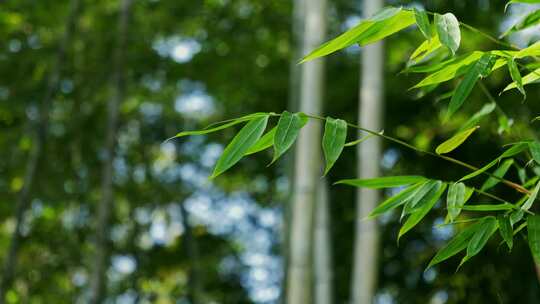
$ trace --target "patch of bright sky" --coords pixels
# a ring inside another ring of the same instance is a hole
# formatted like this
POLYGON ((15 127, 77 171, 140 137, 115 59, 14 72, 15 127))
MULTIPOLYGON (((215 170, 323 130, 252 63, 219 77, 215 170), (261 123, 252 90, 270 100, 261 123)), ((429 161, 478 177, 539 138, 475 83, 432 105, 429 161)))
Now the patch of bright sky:
POLYGON ((196 54, 200 52, 201 48, 200 43, 193 39, 189 38, 185 38, 178 36, 172 36, 174 37, 162 38, 155 41, 153 45, 153 49, 161 56, 170 58, 178 63, 185 63, 191 60, 196 54))

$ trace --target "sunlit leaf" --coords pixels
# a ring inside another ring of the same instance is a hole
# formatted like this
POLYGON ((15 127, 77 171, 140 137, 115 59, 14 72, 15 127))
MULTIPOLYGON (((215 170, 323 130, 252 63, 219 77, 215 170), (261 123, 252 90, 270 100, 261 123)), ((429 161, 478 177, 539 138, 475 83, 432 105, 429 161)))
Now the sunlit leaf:
POLYGON ((536 199, 538 195, 538 193, 540 189, 540 182, 538 182, 536 186, 532 192, 529 197, 522 206, 521 209, 526 211, 529 210, 536 199))
POLYGON ((274 155, 272 163, 276 161, 279 157, 289 149, 295 141, 298 135, 301 128, 307 123, 308 119, 306 115, 302 113, 295 113, 293 114, 285 110, 281 115, 276 128, 276 132, 274 138, 274 155))
POLYGON ((214 178, 226 171, 239 161, 249 149, 252 146, 257 142, 262 135, 266 127, 269 116, 265 116, 256 118, 249 121, 239 132, 225 148, 215 167, 211 178, 214 178))
POLYGON ((468 129, 473 126, 478 124, 481 119, 486 116, 490 114, 496 107, 496 103, 492 102, 486 104, 467 121, 460 129, 460 130, 464 130, 468 129))
POLYGON ((511 210, 516 208, 513 204, 507 203, 495 204, 497 203, 493 203, 489 204, 475 204, 477 205, 469 204, 462 207, 463 210, 472 211, 490 212, 491 211, 511 210))
MULTIPOLYGON (((534 83, 540 79, 540 68, 539 68, 522 77, 522 84, 525 85, 529 84, 534 83)), ((513 82, 504 88, 503 92, 511 89, 519 87, 518 86, 518 85, 515 81, 513 82)))
POLYGON ((439 145, 436 149, 436 153, 439 154, 443 154, 448 153, 452 151, 462 144, 475 130, 479 128, 480 127, 476 126, 464 131, 462 131, 458 133, 449 139, 439 145))
POLYGON ((459 182, 460 183, 454 183, 450 184, 447 195, 447 208, 450 221, 453 221, 460 214, 461 210, 465 203, 465 199, 467 188, 463 183, 459 182))
MULTIPOLYGON (((436 64, 432 66, 419 71, 417 72, 433 72, 413 87, 414 88, 418 88, 426 86, 444 82, 455 78, 466 73, 468 66, 475 62, 482 57, 485 53, 478 51, 476 51, 469 54, 461 56, 447 62, 436 64)), ((417 70, 421 68, 421 67, 413 69, 417 70)))
POLYGON ((507 61, 508 66, 511 77, 521 94, 525 97, 526 97, 526 93, 523 86, 522 78, 517 65, 513 58, 509 58, 507 61))
POLYGON ((440 250, 437 253, 429 263, 428 268, 433 266, 448 259, 462 251, 467 247, 468 243, 471 238, 475 233, 480 226, 482 221, 473 224, 461 231, 440 250))
POLYGON ((322 141, 322 145, 325 159, 326 163, 324 174, 325 176, 327 174, 339 157, 344 147, 346 141, 347 133, 347 124, 344 120, 327 117, 325 124, 325 128, 322 141))
POLYGON ((540 216, 536 215, 532 216, 528 216, 527 219, 528 241, 534 260, 536 264, 540 264, 540 216))
POLYGON ((378 216, 386 212, 396 208, 406 203, 410 199, 412 194, 424 183, 420 182, 408 187, 395 195, 387 199, 381 203, 369 214, 368 218, 373 218, 378 216))
POLYGON ((447 118, 448 118, 452 115, 461 107, 463 103, 470 94, 475 85, 478 80, 482 75, 486 75, 491 70, 494 63, 494 56, 490 54, 484 54, 481 58, 470 67, 468 69, 464 77, 457 87, 448 107, 447 118))
POLYGON ((497 218, 499 229, 500 234, 504 241, 507 245, 510 251, 512 249, 513 245, 513 230, 511 222, 509 216, 504 216, 502 215, 497 218))
POLYGON ((451 13, 447 13, 443 15, 435 14, 435 22, 437 33, 442 44, 449 48, 454 55, 460 46, 461 36, 458 19, 451 13))
POLYGON ((231 127, 238 124, 257 118, 268 116, 268 113, 254 113, 242 117, 230 120, 225 123, 218 125, 214 124, 206 128, 201 130, 189 131, 183 131, 175 135, 173 138, 175 138, 192 135, 202 135, 214 132, 231 127))
POLYGON ((364 187, 377 189, 382 188, 390 188, 395 187, 417 183, 426 180, 426 178, 421 176, 390 176, 388 177, 383 177, 368 179, 347 179, 336 182, 336 184, 344 184, 359 187, 364 187))
POLYGON ((433 187, 429 193, 423 197, 421 202, 419 202, 419 207, 408 217, 406 221, 401 228, 398 235, 398 240, 402 236, 409 231, 421 221, 433 207, 444 192, 446 188, 446 184, 439 181, 436 187, 433 187))
POLYGON ((260 138, 257 142, 246 151, 245 155, 250 155, 267 149, 273 146, 275 133, 276 133, 276 127, 274 127, 260 138))
POLYGON ((494 177, 490 176, 485 182, 482 186, 480 190, 485 191, 493 187, 499 183, 501 179, 494 178, 497 177, 502 178, 506 174, 510 167, 514 162, 514 160, 512 159, 508 159, 503 162, 499 168, 497 168, 493 174, 494 177))
POLYGON ((431 40, 432 36, 430 23, 429 18, 425 10, 420 10, 416 8, 414 8, 414 12, 416 23, 419 29, 427 40, 431 40))

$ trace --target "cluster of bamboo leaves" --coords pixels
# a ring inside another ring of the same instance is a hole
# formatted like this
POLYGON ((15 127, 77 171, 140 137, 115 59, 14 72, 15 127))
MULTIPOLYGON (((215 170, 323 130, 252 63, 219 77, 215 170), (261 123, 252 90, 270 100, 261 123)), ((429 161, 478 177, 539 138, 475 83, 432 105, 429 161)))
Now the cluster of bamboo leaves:
MULTIPOLYGON (((535 215, 531 210, 540 189, 539 175, 528 178, 526 168, 518 166, 513 157, 532 155, 532 161, 540 165, 540 143, 533 140, 525 140, 512 144, 498 157, 479 169, 444 155, 459 147, 478 127, 476 123, 495 109, 495 102, 486 103, 454 136, 439 145, 434 152, 420 151, 412 146, 373 130, 367 130, 340 119, 313 116, 303 113, 254 113, 238 118, 214 124, 202 130, 181 132, 174 136, 201 135, 225 129, 240 124, 245 124, 224 150, 215 167, 211 178, 215 178, 229 169, 246 156, 268 149, 273 148, 272 164, 279 159, 295 142, 302 128, 311 120, 325 121, 321 147, 325 158, 325 176, 339 158, 344 148, 357 145, 372 136, 379 136, 405 146, 466 167, 472 171, 457 181, 440 181, 421 176, 394 176, 369 179, 347 179, 336 182, 340 184, 378 189, 400 187, 399 193, 385 200, 372 211, 369 218, 374 218, 386 212, 400 208, 402 225, 399 231, 398 239, 417 225, 441 199, 446 201, 446 223, 451 224, 466 222, 465 227, 436 254, 428 266, 433 266, 465 250, 460 266, 481 251, 491 237, 498 231, 504 243, 512 250, 514 235, 527 227, 529 245, 534 259, 540 264, 540 216, 535 215), (521 199, 513 203, 489 193, 490 189, 501 183, 521 193, 521 199), (370 133, 365 137, 347 142, 347 132, 350 127, 370 133), (488 177, 479 190, 464 184, 469 180, 480 176, 488 177), (512 167, 518 168, 520 183, 512 182, 503 178, 512 167), (461 211, 480 215, 460 220, 461 211), (269 120, 277 117, 277 124, 267 131, 269 120)), ((440 84, 457 78, 461 79, 455 89, 446 95, 450 100, 446 114, 447 119, 459 110, 478 82, 496 70, 506 66, 513 81, 503 90, 518 89, 525 99, 526 95, 524 86, 540 79, 540 69, 521 62, 540 56, 540 40, 523 49, 514 48, 484 51, 477 50, 458 55, 461 39, 461 27, 474 28, 460 22, 452 13, 440 14, 398 7, 387 7, 334 39, 325 43, 306 56, 302 62, 328 55, 354 44, 365 45, 378 41, 415 24, 425 39, 412 54, 407 63, 406 72, 426 75, 412 88, 433 90, 440 84), (523 70, 529 71, 525 76, 520 75, 523 70)), ((503 36, 540 24, 540 10, 536 10, 517 22, 503 36)), ((526 0, 509 2, 538 3, 540 0, 526 0)))

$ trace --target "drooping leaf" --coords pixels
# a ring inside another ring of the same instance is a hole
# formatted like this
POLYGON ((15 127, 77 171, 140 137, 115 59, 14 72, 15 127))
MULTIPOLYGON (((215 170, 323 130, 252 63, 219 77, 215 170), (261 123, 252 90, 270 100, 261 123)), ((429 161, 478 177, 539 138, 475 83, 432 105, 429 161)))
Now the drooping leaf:
POLYGON ((467 130, 458 133, 449 139, 439 145, 436 149, 436 153, 439 154, 443 154, 448 153, 452 151, 462 144, 475 130, 479 128, 478 125, 467 130))
POLYGON ((433 207, 444 192, 446 188, 446 184, 439 181, 436 187, 432 188, 430 192, 422 198, 422 202, 419 202, 419 207, 408 217, 406 221, 401 228, 398 235, 398 240, 407 232, 419 223, 427 214, 433 207))
POLYGON ((475 204, 477 205, 469 204, 462 207, 463 210, 472 211, 490 212, 491 211, 511 210, 516 208, 513 204, 507 203, 495 204, 497 203, 492 203, 488 204, 475 204))
POLYGON ((450 221, 453 221, 460 214, 461 210, 465 203, 465 198, 467 189, 464 183, 458 182, 460 183, 454 183, 450 184, 447 195, 447 208, 450 221))
MULTIPOLYGON (((505 175, 511 166, 514 162, 514 160, 512 159, 506 159, 501 165, 492 175, 501 178, 505 175)), ((484 183, 481 188, 482 191, 485 191, 493 187, 498 184, 500 180, 494 177, 490 176, 484 183)))
POLYGON ((540 264, 540 216, 536 215, 531 215, 527 217, 528 242, 534 259, 536 264, 540 264))
POLYGON ((420 182, 408 187, 395 195, 387 199, 376 207, 369 215, 368 218, 373 218, 378 216, 386 212, 396 208, 406 203, 417 188, 421 186, 424 182, 420 182))
POLYGON ((460 129, 461 130, 465 130, 470 128, 475 125, 477 125, 480 120, 485 116, 489 115, 496 107, 496 103, 492 102, 486 104, 468 120, 460 129))
POLYGON ((460 232, 440 250, 437 253, 429 263, 428 268, 433 266, 448 259, 462 251, 467 247, 468 243, 471 238, 475 233, 480 226, 483 221, 480 221, 471 225, 460 232))
POLYGON ((470 67, 468 69, 464 77, 455 90, 455 92, 450 102, 448 109, 447 118, 454 114, 462 105, 471 92, 479 78, 483 75, 485 75, 492 69, 494 62, 494 56, 490 54, 484 54, 481 58, 470 67))
POLYGON ((322 145, 325 159, 326 163, 324 174, 325 176, 327 174, 339 157, 344 147, 346 141, 347 133, 347 124, 344 120, 327 117, 322 141, 322 145))
POLYGON ((328 55, 337 51, 355 44, 359 44, 363 45, 377 41, 386 37, 415 23, 414 12, 399 8, 391 7, 387 7, 372 17, 361 21, 359 24, 337 37, 325 43, 303 58, 301 62, 308 61, 320 57, 328 55))
POLYGON ((499 229, 500 234, 504 241, 507 245, 510 251, 512 249, 513 245, 513 230, 512 225, 510 219, 510 217, 506 215, 504 216, 502 215, 497 218, 499 229))
POLYGON ((295 113, 293 114, 285 110, 281 115, 276 128, 276 132, 274 138, 274 156, 272 162, 274 162, 284 153, 290 148, 296 139, 298 135, 301 128, 307 123, 308 119, 306 115, 302 113, 295 113))
POLYGON ((218 160, 211 177, 214 178, 226 171, 239 161, 249 149, 252 146, 257 142, 262 135, 266 127, 269 116, 268 115, 256 118, 249 121, 239 132, 227 146, 218 160))
POLYGON ((521 94, 525 97, 526 97, 526 93, 523 86, 522 78, 517 65, 513 58, 508 58, 507 62, 510 74, 512 79, 516 85, 521 94))
MULTIPOLYGON (((540 68, 539 68, 522 77, 522 85, 525 85, 533 83, 540 79, 540 68)), ((519 86, 518 85, 515 81, 513 82, 507 86, 505 88, 503 91, 504 92, 514 88, 516 88, 519 86)))
POLYGON ((245 156, 249 155, 254 154, 267 149, 273 146, 275 133, 276 133, 276 127, 274 127, 260 138, 257 142, 246 151, 245 156))
POLYGON ((383 177, 368 179, 347 179, 336 182, 336 184, 344 184, 353 186, 358 187, 364 187, 376 189, 385 188, 389 188, 413 184, 426 180, 426 178, 421 176, 390 176, 388 177, 383 177))
POLYGON ((536 186, 532 192, 529 197, 526 201, 522 206, 521 209, 526 211, 529 210, 536 199, 538 195, 538 193, 540 189, 540 182, 538 182, 536 186))
POLYGON ((242 117, 230 120, 225 123, 218 125, 214 124, 206 128, 201 130, 187 131, 183 131, 177 134, 170 139, 186 136, 193 135, 202 135, 214 132, 231 127, 238 124, 257 118, 264 117, 268 115, 268 113, 254 113, 242 117))
POLYGON ((537 164, 540 164, 540 142, 536 141, 532 141, 528 143, 529 150, 534 160, 537 164))
POLYGON ((498 226, 496 218, 492 217, 487 217, 481 221, 480 225, 475 232, 471 238, 468 244, 467 249, 467 253, 460 265, 469 259, 478 254, 487 243, 487 242, 492 235, 497 230, 498 226))
POLYGON ((451 13, 447 13, 443 15, 435 14, 435 22, 437 33, 442 44, 449 48, 454 55, 460 46, 461 36, 458 19, 451 13))
POLYGON ((429 18, 425 10, 420 10, 416 8, 414 8, 414 12, 416 23, 419 29, 424 36, 427 40, 431 40, 432 36, 430 23, 429 18))

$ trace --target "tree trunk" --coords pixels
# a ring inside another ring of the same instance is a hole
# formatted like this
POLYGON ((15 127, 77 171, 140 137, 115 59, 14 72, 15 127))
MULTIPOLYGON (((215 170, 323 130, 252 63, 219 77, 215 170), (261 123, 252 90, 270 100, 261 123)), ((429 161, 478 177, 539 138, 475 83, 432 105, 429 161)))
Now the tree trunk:
MULTIPOLYGON (((287 303, 293 304, 298 303, 311 303, 311 262, 313 214, 318 182, 321 172, 320 168, 321 158, 320 150, 321 130, 321 124, 313 122, 305 126, 298 139, 295 154, 295 165, 294 190, 292 202, 290 234, 290 256, 287 281, 288 285, 287 296, 287 303)), ((319 59, 301 65, 300 111, 317 115, 321 113, 322 103, 323 69, 323 61, 319 59)), ((308 5, 304 5, 304 35, 302 51, 305 54, 322 43, 325 36, 326 26, 325 17, 326 0, 311 0, 308 5)))
POLYGON ((117 42, 114 55, 114 64, 112 80, 113 90, 107 106, 108 115, 107 120, 107 130, 105 146, 105 155, 103 164, 102 179, 102 196, 98 206, 97 214, 96 249, 91 280, 91 298, 90 303, 96 304, 102 303, 106 293, 106 273, 109 262, 109 250, 108 246, 109 240, 109 225, 111 214, 111 210, 114 206, 112 202, 114 194, 113 187, 113 163, 116 145, 118 118, 118 111, 120 104, 124 98, 125 90, 125 80, 124 61, 127 44, 128 20, 131 4, 131 0, 120 0, 120 9, 118 17, 117 42))
MULTIPOLYGON (((376 190, 364 188, 358 188, 357 196, 356 238, 354 252, 354 269, 351 290, 352 303, 359 304, 369 304, 373 303, 377 277, 378 231, 377 222, 373 220, 363 220, 376 205, 379 199, 379 194, 376 190)), ((379 42, 362 48, 361 57, 361 76, 359 114, 358 119, 361 126, 373 130, 380 130, 382 126, 383 98, 383 44, 379 42)), ((359 178, 372 178, 380 175, 381 144, 378 136, 358 146, 358 172, 359 178)), ((383 4, 381 0, 364 0, 363 14, 368 17, 381 9, 383 4)))
POLYGON ((197 304, 202 303, 201 294, 201 287, 199 265, 199 257, 197 244, 194 238, 192 229, 190 224, 189 215, 183 203, 180 206, 182 223, 184 230, 183 239, 182 237, 183 248, 189 260, 188 284, 187 291, 187 297, 190 304, 197 304))
POLYGON ((331 304, 333 296, 332 289, 333 278, 331 250, 330 225, 329 202, 328 185, 326 180, 322 179, 319 184, 316 202, 314 240, 314 253, 315 285, 314 298, 316 304, 331 304))
POLYGON ((47 131, 49 123, 49 114, 52 101, 58 88, 58 84, 63 65, 66 55, 66 51, 71 39, 75 26, 79 9, 79 0, 71 0, 70 5, 70 10, 67 20, 64 33, 59 45, 55 61, 48 77, 46 90, 40 105, 39 118, 35 130, 34 139, 25 171, 23 187, 18 194, 15 204, 15 228, 12 234, 7 253, 4 262, 2 274, 2 278, 0 282, 0 304, 5 303, 5 294, 10 287, 14 277, 16 266, 18 253, 21 243, 21 231, 24 218, 24 214, 27 209, 31 198, 30 194, 32 190, 37 170, 41 164, 47 138, 47 131))

